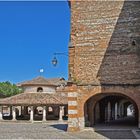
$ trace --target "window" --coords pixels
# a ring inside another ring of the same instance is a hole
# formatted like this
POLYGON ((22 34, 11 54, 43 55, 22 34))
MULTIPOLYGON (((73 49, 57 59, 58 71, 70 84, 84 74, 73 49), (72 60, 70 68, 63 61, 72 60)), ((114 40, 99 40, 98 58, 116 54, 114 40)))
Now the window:
POLYGON ((43 92, 43 88, 42 87, 38 87, 37 90, 37 92, 43 92))

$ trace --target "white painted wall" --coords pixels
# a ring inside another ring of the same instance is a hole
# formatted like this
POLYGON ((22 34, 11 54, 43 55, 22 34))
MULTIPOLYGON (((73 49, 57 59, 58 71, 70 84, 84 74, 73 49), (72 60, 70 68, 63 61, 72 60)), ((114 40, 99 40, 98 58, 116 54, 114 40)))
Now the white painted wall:
POLYGON ((55 93, 56 90, 55 87, 43 86, 24 86, 23 89, 24 92, 27 93, 37 93, 37 91, 38 87, 42 87, 43 88, 43 92, 41 93, 51 93, 49 94, 55 93))

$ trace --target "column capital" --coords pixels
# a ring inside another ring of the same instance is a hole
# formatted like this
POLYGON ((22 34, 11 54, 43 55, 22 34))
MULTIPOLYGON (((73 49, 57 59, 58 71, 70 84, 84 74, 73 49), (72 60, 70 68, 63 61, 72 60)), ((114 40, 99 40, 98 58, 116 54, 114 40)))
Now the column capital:
POLYGON ((34 109, 34 106, 29 106, 30 109, 34 109))
POLYGON ((64 106, 59 106, 59 107, 62 111, 64 108, 64 106))
POLYGON ((43 109, 46 109, 47 107, 48 106, 43 106, 43 109))

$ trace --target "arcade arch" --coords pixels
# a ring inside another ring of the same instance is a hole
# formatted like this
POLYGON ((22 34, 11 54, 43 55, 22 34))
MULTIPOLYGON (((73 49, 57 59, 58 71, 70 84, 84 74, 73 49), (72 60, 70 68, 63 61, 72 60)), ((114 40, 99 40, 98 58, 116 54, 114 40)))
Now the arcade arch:
POLYGON ((138 107, 136 103, 129 97, 123 94, 117 93, 99 93, 101 94, 94 95, 89 98, 85 103, 84 106, 84 110, 85 126, 89 126, 92 127, 98 124, 111 124, 109 125, 119 124, 119 122, 123 125, 127 124, 136 125, 138 122, 138 107), (130 109, 131 111, 131 115, 129 115, 130 113, 130 109))

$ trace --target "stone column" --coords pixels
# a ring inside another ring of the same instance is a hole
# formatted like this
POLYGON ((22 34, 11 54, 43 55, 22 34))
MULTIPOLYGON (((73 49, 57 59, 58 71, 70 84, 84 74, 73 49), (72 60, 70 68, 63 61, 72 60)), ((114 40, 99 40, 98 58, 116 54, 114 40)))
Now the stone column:
POLYGON ((43 121, 46 121, 46 106, 43 106, 43 121))
POLYGON ((12 111, 13 119, 11 120, 15 121, 16 119, 16 112, 15 108, 16 110, 15 106, 12 107, 12 111))
POLYGON ((30 114, 30 121, 33 122, 34 114, 34 109, 32 105, 30 108, 31 109, 30 114))
POLYGON ((119 102, 118 105, 118 110, 117 108, 118 114, 119 119, 121 115, 121 107, 119 102))
POLYGON ((0 106, 0 120, 3 120, 3 115, 2 110, 2 106, 0 106))
POLYGON ((21 111, 22 109, 21 108, 23 107, 19 106, 18 107, 18 115, 19 117, 22 113, 21 111))
POLYGON ((108 102, 107 111, 107 121, 110 122, 111 116, 111 104, 112 103, 108 102))
POLYGON ((61 122, 63 119, 64 107, 65 106, 60 106, 59 119, 61 122))
POLYGON ((95 118, 95 123, 98 123, 100 119, 100 110, 99 103, 97 103, 95 107, 95 116, 94 114, 95 118))
POLYGON ((118 103, 116 101, 115 106, 115 120, 117 120, 118 116, 117 117, 118 113, 118 103))
POLYGON ((121 109, 121 115, 123 119, 124 116, 124 104, 122 104, 121 109))
POLYGON ((115 120, 115 104, 113 103, 111 103, 111 120, 115 120))

